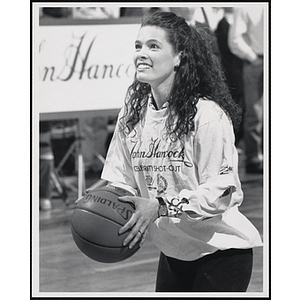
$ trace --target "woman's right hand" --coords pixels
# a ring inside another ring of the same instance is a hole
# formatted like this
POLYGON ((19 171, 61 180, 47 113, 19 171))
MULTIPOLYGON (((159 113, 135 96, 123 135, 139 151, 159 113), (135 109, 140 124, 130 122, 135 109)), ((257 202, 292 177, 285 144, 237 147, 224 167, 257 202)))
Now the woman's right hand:
POLYGON ((158 215, 158 210, 159 204, 156 198, 152 199, 139 197, 135 196, 124 196, 118 198, 122 202, 129 202, 135 205, 135 211, 129 221, 119 230, 119 235, 129 230, 131 230, 130 232, 123 242, 124 247, 129 244, 129 248, 132 248, 136 243, 140 241, 140 246, 144 243, 148 230, 149 225, 157 219, 158 215))

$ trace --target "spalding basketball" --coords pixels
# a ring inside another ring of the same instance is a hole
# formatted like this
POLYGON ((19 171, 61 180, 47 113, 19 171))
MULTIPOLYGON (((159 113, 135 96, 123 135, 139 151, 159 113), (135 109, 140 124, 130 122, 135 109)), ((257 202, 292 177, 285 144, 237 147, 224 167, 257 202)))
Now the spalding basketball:
POLYGON ((138 251, 139 247, 138 243, 131 249, 127 246, 123 246, 123 242, 129 232, 119 235, 118 230, 129 220, 133 213, 135 208, 131 203, 125 203, 118 200, 119 196, 133 195, 123 189, 111 186, 105 186, 93 190, 88 193, 77 202, 71 218, 71 229, 73 238, 77 246, 85 255, 94 260, 105 263, 119 262, 128 258, 138 251))

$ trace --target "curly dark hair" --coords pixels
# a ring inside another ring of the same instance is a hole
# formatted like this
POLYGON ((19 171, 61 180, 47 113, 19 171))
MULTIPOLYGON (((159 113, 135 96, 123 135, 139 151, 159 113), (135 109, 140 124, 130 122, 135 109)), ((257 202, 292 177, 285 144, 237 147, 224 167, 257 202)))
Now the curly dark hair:
MULTIPOLYGON (((231 120, 236 131, 240 121, 240 109, 232 99, 229 89, 226 83, 224 74, 220 60, 213 47, 213 37, 203 29, 197 29, 187 24, 184 18, 180 17, 173 13, 169 12, 156 12, 143 18, 141 26, 156 26, 165 30, 166 34, 167 40, 173 47, 175 53, 182 53, 180 64, 176 71, 174 80, 169 97, 169 114, 166 123, 166 128, 169 135, 180 139, 194 130, 194 118, 197 112, 197 104, 200 98, 211 100, 215 102, 221 107, 231 120)), ((120 119, 123 124, 123 129, 128 133, 132 131, 137 123, 142 119, 146 108, 151 87, 148 83, 139 82, 135 77, 134 81, 127 91, 123 118, 120 119)))

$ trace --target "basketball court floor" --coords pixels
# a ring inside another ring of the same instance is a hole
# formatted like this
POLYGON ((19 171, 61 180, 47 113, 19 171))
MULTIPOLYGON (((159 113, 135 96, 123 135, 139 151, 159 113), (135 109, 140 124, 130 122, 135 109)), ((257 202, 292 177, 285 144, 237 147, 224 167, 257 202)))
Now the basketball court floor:
MULTIPOLYGON (((154 292, 155 286, 155 280, 159 254, 159 251, 148 238, 142 248, 133 256, 125 261, 111 264, 100 263, 92 260, 81 253, 73 241, 70 228, 70 220, 76 197, 76 193, 69 193, 70 206, 66 206, 62 199, 56 198, 52 199, 53 210, 39 213, 39 253, 31 259, 38 260, 38 278, 33 278, 34 282, 38 284, 39 292, 46 296, 49 293, 78 293, 79 296, 82 293, 133 293, 137 292, 142 293, 150 293, 154 292)), ((253 175, 245 174, 243 166, 240 166, 240 177, 245 197, 244 201, 240 209, 256 227, 264 240, 263 231, 264 218, 268 217, 263 212, 263 208, 269 199, 263 199, 263 193, 264 185, 262 175, 253 175)), ((266 269, 266 259, 263 259, 264 247, 254 248, 254 263, 252 276, 248 290, 249 293, 263 292, 264 280, 263 270, 266 269)))

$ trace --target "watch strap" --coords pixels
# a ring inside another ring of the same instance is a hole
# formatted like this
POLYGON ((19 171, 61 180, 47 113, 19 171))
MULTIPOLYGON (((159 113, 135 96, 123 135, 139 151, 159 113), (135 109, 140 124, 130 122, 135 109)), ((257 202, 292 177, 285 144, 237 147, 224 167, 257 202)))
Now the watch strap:
POLYGON ((159 204, 158 213, 158 217, 164 216, 168 216, 168 210, 166 202, 163 197, 159 196, 155 198, 158 200, 159 204))

